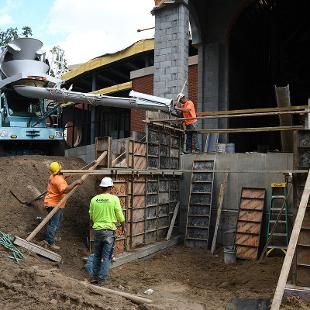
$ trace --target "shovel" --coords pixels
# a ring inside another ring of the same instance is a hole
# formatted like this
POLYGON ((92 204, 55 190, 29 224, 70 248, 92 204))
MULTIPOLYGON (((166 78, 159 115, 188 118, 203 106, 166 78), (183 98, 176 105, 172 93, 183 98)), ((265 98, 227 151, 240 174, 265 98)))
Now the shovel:
MULTIPOLYGON (((65 203, 75 192, 80 185, 76 185, 53 209, 41 222, 31 233, 25 240, 15 235, 14 244, 25 248, 26 249, 36 253, 53 261, 57 262, 61 262, 61 256, 56 253, 46 249, 31 242, 30 242, 37 234, 48 222, 56 212, 57 212, 61 205, 65 203)), ((94 162, 90 164, 92 166, 88 170, 84 170, 87 172, 91 171, 96 169, 96 168, 102 161, 107 155, 107 151, 104 151, 94 162)), ((81 178, 83 182, 88 178, 89 174, 85 173, 81 178)))

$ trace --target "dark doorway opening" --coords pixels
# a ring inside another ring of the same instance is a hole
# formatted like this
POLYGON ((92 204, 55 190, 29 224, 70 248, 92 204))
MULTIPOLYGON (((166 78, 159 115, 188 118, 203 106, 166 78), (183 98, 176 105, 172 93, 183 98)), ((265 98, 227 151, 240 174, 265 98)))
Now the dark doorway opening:
MULTIPOLYGON (((310 94, 310 20, 308 15, 310 11, 310 0, 300 0, 296 2, 292 0, 260 0, 254 2, 245 9, 231 28, 229 40, 229 110, 240 109, 276 107, 277 105, 274 86, 285 86, 289 84, 291 105, 306 105, 310 94)), ((237 152, 256 151, 266 151, 281 150, 281 140, 279 132, 269 132, 267 133, 252 133, 230 134, 229 141, 235 143, 237 152)), ((263 117, 236 118, 229 121, 229 127, 234 128, 279 126, 279 117, 263 117)), ((293 116, 293 124, 300 124, 300 118, 293 116)))

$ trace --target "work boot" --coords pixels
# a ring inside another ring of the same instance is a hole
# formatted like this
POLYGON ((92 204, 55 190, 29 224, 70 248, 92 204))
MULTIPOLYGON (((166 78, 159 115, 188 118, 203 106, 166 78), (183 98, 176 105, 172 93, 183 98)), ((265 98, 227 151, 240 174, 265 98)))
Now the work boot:
POLYGON ((61 248, 58 246, 54 243, 54 244, 49 245, 50 248, 54 250, 58 250, 61 248))
POLYGON ((97 282, 97 286, 104 286, 106 282, 105 280, 98 280, 97 282))
POLYGON ((98 284, 98 280, 94 278, 92 278, 92 280, 91 278, 89 282, 94 285, 97 285, 98 284))

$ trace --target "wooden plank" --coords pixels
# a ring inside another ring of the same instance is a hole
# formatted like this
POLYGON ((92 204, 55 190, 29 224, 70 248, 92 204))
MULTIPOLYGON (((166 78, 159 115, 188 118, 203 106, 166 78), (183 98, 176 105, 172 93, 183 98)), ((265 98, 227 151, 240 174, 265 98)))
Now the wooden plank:
POLYGON ((271 307, 271 310, 278 310, 280 307, 288 277, 292 263, 294 255, 298 240, 299 235, 309 199, 310 193, 310 174, 309 172, 307 178, 301 200, 299 205, 297 214, 295 220, 289 243, 282 267, 280 275, 275 292, 271 307))
POLYGON ((216 222, 214 234, 211 247, 211 254, 213 255, 216 248, 216 244, 218 229, 220 222, 221 215, 224 198, 225 191, 227 183, 228 177, 228 173, 225 173, 223 182, 220 186, 220 191, 219 195, 218 206, 216 222))
POLYGON ((60 262, 62 259, 60 255, 56 253, 37 245, 31 242, 25 240, 21 238, 16 236, 14 240, 14 244, 20 246, 24 248, 40 255, 48 258, 53 261, 58 262, 60 262))
POLYGON ((175 207, 173 214, 173 216, 171 220, 170 224, 166 238, 166 240, 170 240, 172 232, 175 222, 178 212, 180 204, 180 202, 178 202, 175 207))
POLYGON ((267 132, 286 131, 292 131, 300 129, 303 129, 303 126, 279 126, 275 127, 262 127, 240 128, 220 129, 206 129, 190 130, 187 131, 196 131, 200 133, 242 133, 261 132, 267 132))

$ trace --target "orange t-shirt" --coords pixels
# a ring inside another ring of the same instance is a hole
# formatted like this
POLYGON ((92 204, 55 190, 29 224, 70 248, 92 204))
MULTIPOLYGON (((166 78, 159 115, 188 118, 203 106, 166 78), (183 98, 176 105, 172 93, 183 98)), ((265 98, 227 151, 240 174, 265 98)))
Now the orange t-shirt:
MULTIPOLYGON (((65 190, 68 185, 63 176, 61 175, 51 175, 49 178, 48 184, 47 193, 44 199, 44 205, 48 207, 52 207, 56 206, 60 202, 62 198, 64 198, 66 194, 64 192, 65 190)), ((60 206, 60 208, 64 208, 65 207, 65 203, 60 206)))
MULTIPOLYGON (((189 118, 194 117, 196 118, 196 114, 194 105, 192 101, 188 100, 189 101, 185 101, 187 102, 183 104, 182 109, 189 109, 189 112, 182 112, 184 118, 189 118)), ((184 120, 184 124, 187 125, 189 125, 197 122, 197 119, 188 119, 190 120, 184 120)))

